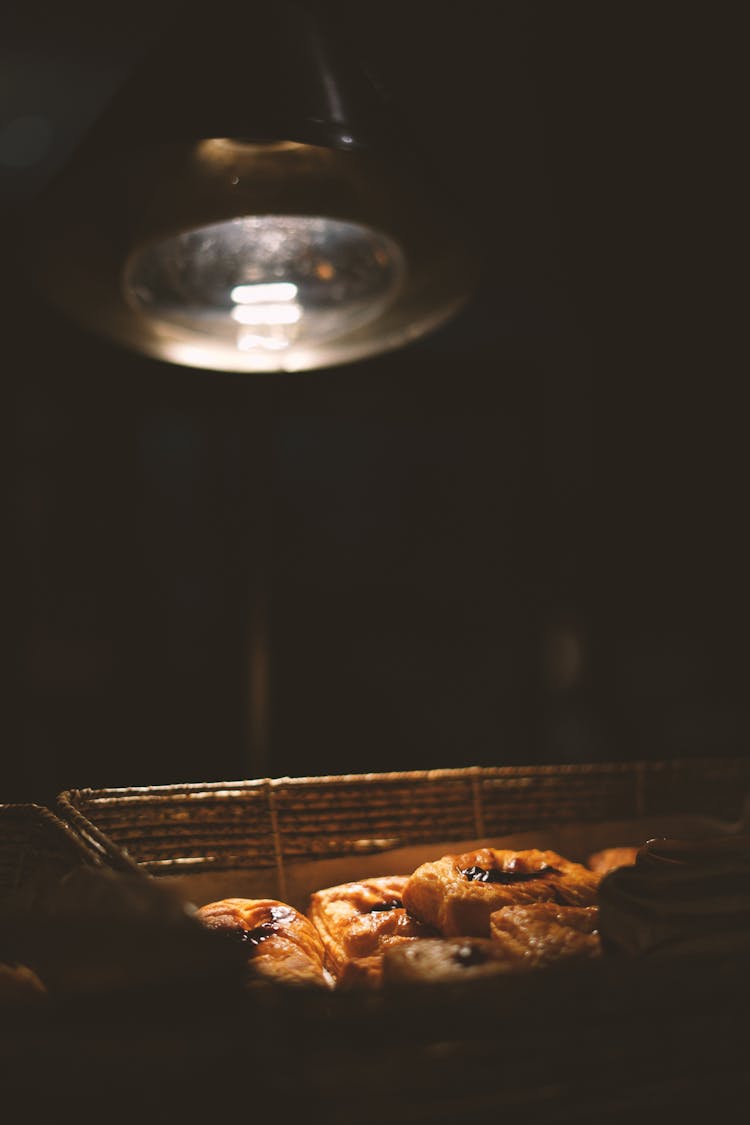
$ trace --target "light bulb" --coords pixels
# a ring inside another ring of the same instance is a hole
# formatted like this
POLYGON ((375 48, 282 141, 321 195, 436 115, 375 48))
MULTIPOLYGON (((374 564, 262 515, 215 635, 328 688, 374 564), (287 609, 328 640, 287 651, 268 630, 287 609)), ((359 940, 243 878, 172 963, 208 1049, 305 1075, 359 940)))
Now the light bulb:
POLYGON ((84 326, 127 347, 166 362, 225 372, 298 372, 346 364, 407 345, 440 326, 466 302, 478 278, 478 258, 461 212, 404 162, 388 159, 376 149, 348 151, 286 140, 260 142, 211 137, 85 157, 73 163, 35 211, 25 233, 30 271, 42 291, 84 326))
POLYGON ((296 215, 258 215, 240 217, 186 231, 139 248, 128 261, 123 280, 125 300, 157 330, 162 329, 181 344, 203 353, 206 365, 261 371, 295 369, 310 352, 375 320, 395 300, 406 275, 405 256, 392 238, 363 224, 323 217, 296 215))

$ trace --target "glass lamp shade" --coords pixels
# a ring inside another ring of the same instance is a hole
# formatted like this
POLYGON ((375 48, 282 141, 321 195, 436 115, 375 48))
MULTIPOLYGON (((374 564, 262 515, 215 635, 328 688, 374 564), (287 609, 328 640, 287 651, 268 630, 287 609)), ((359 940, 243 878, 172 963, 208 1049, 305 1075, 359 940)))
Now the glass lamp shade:
POLYGON ((474 287, 475 265, 458 217, 431 203, 424 184, 371 154, 288 142, 251 142, 213 139, 165 146, 68 170, 37 210, 29 241, 33 273, 46 294, 80 323, 128 347, 170 362, 206 369, 255 372, 298 371, 344 363, 398 347, 438 326, 460 308, 474 287))
POLYGON ((406 271, 403 254, 395 241, 363 225, 320 217, 264 215, 246 216, 194 229, 150 244, 136 252, 128 263, 123 279, 126 298, 135 309, 154 323, 180 333, 196 348, 210 350, 215 361, 231 368, 265 371, 304 368, 318 349, 374 321, 396 299, 406 271))

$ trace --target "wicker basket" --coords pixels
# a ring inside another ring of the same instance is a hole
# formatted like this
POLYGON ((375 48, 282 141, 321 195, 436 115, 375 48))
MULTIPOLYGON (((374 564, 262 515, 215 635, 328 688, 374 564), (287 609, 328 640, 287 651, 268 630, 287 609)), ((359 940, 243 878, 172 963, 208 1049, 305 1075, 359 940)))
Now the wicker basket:
MULTIPOLYGON (((83 871, 104 870, 100 857, 84 843, 73 829, 48 809, 34 804, 0 805, 0 1009, 13 1002, 37 1001, 39 995, 35 989, 20 987, 13 976, 14 972, 27 973, 35 963, 35 952, 39 942, 39 932, 46 932, 41 923, 46 904, 57 895, 68 877, 83 871)), ((49 945, 59 944, 50 933, 45 935, 49 945)))
POLYGON ((82 866, 99 865, 102 861, 96 850, 89 847, 77 831, 47 808, 33 804, 0 805, 0 902, 4 903, 21 893, 25 896, 37 894, 41 895, 68 873, 82 866))
POLYGON ((341 857, 361 857, 411 846, 536 832, 555 825, 651 819, 677 814, 734 822, 743 817, 746 793, 750 792, 750 758, 551 766, 481 768, 323 777, 265 779, 253 781, 122 789, 70 790, 59 795, 59 811, 101 860, 120 870, 141 870, 156 876, 247 870, 272 873, 279 892, 283 892, 289 866, 341 857))
MULTIPOLYGON (((208 1014, 196 1007, 166 1034, 153 1066, 143 1053, 133 1061, 157 1089, 166 1060, 179 1056, 195 1073, 189 1096, 179 1104, 180 1113, 198 1121, 218 1103, 224 1112, 297 1112, 330 1125, 496 1121, 509 1115, 518 1122, 660 1122, 667 1116, 713 1113, 750 1094, 741 1029, 750 998, 746 958, 717 964, 696 958, 650 961, 603 959, 585 965, 447 987, 328 993, 280 988, 249 994, 236 1011, 208 1014)), ((623 843, 606 835, 614 825, 645 825, 681 814, 704 826, 740 826, 750 785, 750 759, 453 770, 109 790, 74 790, 60 795, 58 808, 83 841, 108 866, 162 883, 246 894, 242 881, 281 897, 295 887, 348 863, 352 873, 389 866, 400 849, 431 849, 447 841, 554 833, 556 826, 587 826, 589 843, 623 843)))

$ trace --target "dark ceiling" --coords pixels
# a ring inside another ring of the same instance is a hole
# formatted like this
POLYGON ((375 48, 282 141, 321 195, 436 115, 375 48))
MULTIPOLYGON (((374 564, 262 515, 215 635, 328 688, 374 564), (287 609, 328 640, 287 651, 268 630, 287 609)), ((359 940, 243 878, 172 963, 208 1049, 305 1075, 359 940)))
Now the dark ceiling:
MULTIPOLYGON (((124 354, 80 332, 30 301, 8 254, 4 273, 5 369, 12 419, 9 525, 15 576, 10 592, 15 738, 26 763, 11 773, 10 793, 36 798, 66 784, 130 783, 238 776, 497 762, 745 752, 750 732, 746 534, 747 449, 743 386, 747 365, 738 244, 745 210, 740 183, 744 129, 739 17, 704 5, 393 2, 360 5, 338 0, 327 5, 389 90, 411 131, 478 227, 484 252, 482 282, 473 301, 453 323, 401 353, 345 368, 273 381, 185 371, 124 354), (270 711, 258 700, 270 667, 270 711)), ((144 54, 175 26, 223 19, 232 35, 231 4, 130 3, 116 6, 79 2, 18 6, 3 31, 0 118, 0 195, 8 234, 144 54)), ((212 55, 195 81, 211 84, 223 61, 212 55)), ((248 41, 247 66, 264 44, 248 41)))

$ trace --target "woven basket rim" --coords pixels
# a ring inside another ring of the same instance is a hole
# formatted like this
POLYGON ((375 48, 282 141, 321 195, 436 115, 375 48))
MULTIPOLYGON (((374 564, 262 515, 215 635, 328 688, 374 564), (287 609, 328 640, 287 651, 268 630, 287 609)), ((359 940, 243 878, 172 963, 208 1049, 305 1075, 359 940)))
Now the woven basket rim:
POLYGON ((53 829, 58 833, 64 836, 66 841, 79 853, 85 854, 89 860, 97 858, 80 838, 67 821, 47 806, 31 802, 12 802, 0 804, 0 822, 5 818, 11 821, 16 820, 30 824, 37 822, 53 829))
MULTIPOLYGON (((414 800, 412 824, 426 823, 452 782, 463 789, 461 805, 465 807, 459 831, 457 816, 447 834, 457 839, 482 839, 497 816, 497 801, 503 806, 503 790, 517 802, 528 791, 527 809, 547 800, 547 782, 552 782, 551 799, 569 780, 581 779, 582 789, 575 783, 569 791, 574 804, 585 798, 586 778, 592 783, 591 794, 596 797, 599 782, 620 779, 611 794, 627 797, 627 817, 646 814, 651 783, 663 778, 715 778, 728 770, 728 789, 735 789, 738 769, 750 786, 750 758, 697 758, 455 768, 248 779, 228 782, 200 782, 138 787, 69 789, 58 795, 59 812, 105 864, 140 876, 226 864, 232 856, 243 856, 243 866, 275 867, 282 899, 287 864, 327 856, 354 854, 366 842, 374 852, 411 843, 430 842, 402 829, 404 803, 414 800), (202 805, 213 819, 204 832, 202 824, 191 828, 190 820, 164 827, 153 824, 160 808, 174 808, 182 797, 195 808, 202 805), (221 822, 237 801, 256 822, 244 850, 237 838, 236 821, 221 822), (391 788, 403 787, 403 801, 397 806, 393 821, 383 815, 382 795, 391 788), (112 833, 118 817, 126 824, 130 805, 133 809, 130 835, 112 833), (161 841, 151 855, 131 854, 141 839, 150 843, 161 841), (349 790, 352 802, 335 798, 349 790), (306 846, 298 849, 292 841, 302 840, 306 846), (315 847, 316 839, 331 847, 315 847), (313 823, 304 819, 312 809, 313 823), (314 822, 315 814, 322 818, 318 827, 314 822), (368 807, 368 788, 373 798, 368 807)), ((564 798, 560 804, 560 824, 576 819, 564 798)), ((523 829, 509 827, 499 835, 523 829)), ((438 816, 447 808, 441 804, 438 816)), ((553 823, 547 815, 542 822, 553 823)))
POLYGON ((0 805, 0 894, 5 903, 23 886, 38 879, 41 872, 58 871, 61 863, 66 871, 78 867, 102 866, 102 858, 88 844, 84 836, 68 821, 46 806, 31 802, 15 802, 0 805))
POLYGON ((716 756, 659 759, 638 759, 626 761, 490 766, 474 766, 423 770, 314 775, 290 775, 226 781, 174 783, 144 786, 109 787, 80 787, 63 790, 56 799, 65 806, 83 798, 87 801, 163 796, 168 797, 183 794, 230 795, 247 791, 296 786, 334 786, 338 784, 370 783, 376 781, 380 783, 431 780, 518 777, 526 775, 539 776, 559 776, 564 773, 574 775, 651 772, 660 772, 673 767, 680 768, 748 764, 746 757, 716 756))

